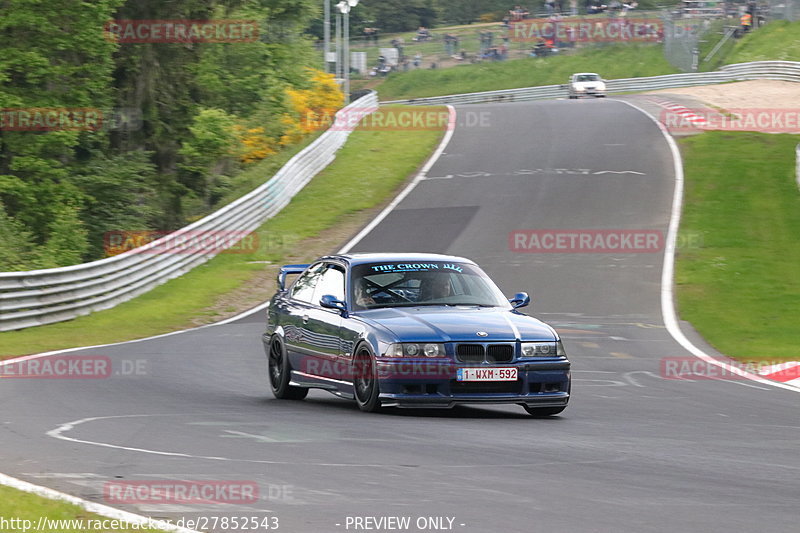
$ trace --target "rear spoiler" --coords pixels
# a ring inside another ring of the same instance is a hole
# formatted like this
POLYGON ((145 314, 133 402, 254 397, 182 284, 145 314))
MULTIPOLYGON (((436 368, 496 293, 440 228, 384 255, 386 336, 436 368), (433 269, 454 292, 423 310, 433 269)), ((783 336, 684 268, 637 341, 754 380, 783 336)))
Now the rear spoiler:
POLYGON ((292 274, 299 274, 305 271, 311 264, 297 264, 295 265, 285 265, 281 267, 278 274, 277 279, 278 290, 281 291, 285 290, 285 280, 287 275, 292 274))

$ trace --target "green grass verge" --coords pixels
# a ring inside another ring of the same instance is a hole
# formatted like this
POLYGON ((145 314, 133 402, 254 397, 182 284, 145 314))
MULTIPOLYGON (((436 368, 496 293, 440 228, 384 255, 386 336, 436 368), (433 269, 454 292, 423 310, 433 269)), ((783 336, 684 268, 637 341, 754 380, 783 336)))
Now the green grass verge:
POLYGON ((409 175, 415 171, 434 149, 442 135, 441 131, 357 131, 351 135, 334 162, 307 185, 282 212, 262 225, 257 232, 260 244, 258 250, 251 253, 220 254, 207 263, 178 278, 115 308, 65 322, 16 331, 0 333, 0 359, 13 356, 63 348, 108 343, 155 335, 188 327, 192 319, 200 315, 220 298, 263 271, 264 265, 253 261, 281 262, 291 252, 292 244, 332 227, 344 216, 377 206, 389 199, 409 175))
POLYGON ((523 59, 459 66, 447 69, 431 70, 421 70, 392 74, 377 89, 382 101, 444 95, 566 83, 571 73, 585 71, 596 72, 608 79, 649 76, 679 72, 667 62, 659 45, 610 45, 601 47, 582 50, 570 55, 523 59))
POLYGON ((768 60, 800 61, 800 21, 794 22, 779 20, 770 23, 738 40, 731 51, 724 60, 726 64, 768 60))
POLYGON ((681 318, 687 320, 720 352, 744 361, 800 360, 800 329, 797 324, 800 310, 800 193, 795 182, 795 147, 800 141, 800 136, 751 133, 708 132, 681 141, 686 173, 685 203, 681 233, 687 243, 698 241, 687 236, 699 236, 700 247, 681 248, 676 265, 677 299, 681 318))
POLYGON ((108 520, 104 523, 92 522, 92 525, 115 525, 108 519, 88 512, 75 505, 45 498, 0 485, 0 517, 5 519, 10 527, 0 527, 0 531, 17 532, 25 531, 24 525, 30 525, 29 531, 33 531, 38 524, 39 518, 44 516, 51 520, 65 521, 56 526, 51 524, 53 528, 46 528, 45 531, 57 531, 61 533, 69 533, 83 531, 116 531, 120 532, 135 531, 163 531, 155 529, 124 529, 76 527, 81 524, 74 522, 65 522, 82 520, 84 526, 89 526, 86 521, 93 520, 108 520), (29 519, 30 523, 22 522, 29 519))

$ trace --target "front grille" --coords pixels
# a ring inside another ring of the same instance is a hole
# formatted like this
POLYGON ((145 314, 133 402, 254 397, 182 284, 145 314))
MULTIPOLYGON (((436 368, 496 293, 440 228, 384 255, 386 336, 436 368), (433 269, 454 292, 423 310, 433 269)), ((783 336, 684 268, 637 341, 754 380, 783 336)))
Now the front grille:
POLYGON ((456 348, 456 354, 457 358, 460 362, 471 363, 481 363, 485 362, 492 363, 507 363, 513 361, 514 355, 514 346, 511 344, 492 344, 486 345, 474 343, 464 344, 458 344, 456 348))
POLYGON ((460 394, 464 393, 479 394, 521 394, 522 381, 516 381, 490 382, 466 382, 450 381, 450 389, 452 394, 460 394))
POLYGON ((457 347, 456 354, 459 361, 470 363, 479 363, 484 361, 485 353, 484 345, 479 344, 458 344, 457 347))
POLYGON ((495 344, 493 345, 489 345, 487 351, 487 361, 490 363, 503 363, 513 361, 514 349, 512 345, 504 344, 495 344))

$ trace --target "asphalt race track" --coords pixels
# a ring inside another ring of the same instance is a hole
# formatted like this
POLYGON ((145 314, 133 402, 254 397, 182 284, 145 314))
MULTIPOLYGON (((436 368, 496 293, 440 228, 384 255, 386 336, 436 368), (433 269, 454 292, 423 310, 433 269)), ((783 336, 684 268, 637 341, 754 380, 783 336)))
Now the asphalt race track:
POLYGON ((800 417, 797 393, 741 379, 680 380, 662 378, 662 358, 692 357, 667 334, 660 311, 661 249, 644 253, 525 253, 511 249, 510 232, 537 229, 667 231, 674 185, 673 162, 668 146, 655 124, 642 112, 612 99, 458 107, 459 126, 444 153, 426 177, 354 250, 439 252, 468 256, 482 265, 508 295, 527 290, 534 300, 528 311, 558 328, 574 366, 573 399, 561 417, 533 420, 519 406, 463 407, 450 411, 395 411, 374 415, 360 413, 354 403, 313 391, 305 402, 277 401, 270 395, 260 338, 263 312, 226 324, 140 342, 74 352, 110 356, 116 375, 96 380, 4 379, 0 385, 0 457, 4 473, 102 503, 105 482, 176 479, 256 481, 262 497, 254 504, 147 504, 117 506, 146 516, 173 518, 221 515, 278 517, 281 532, 355 531, 353 517, 411 516, 409 531, 419 531, 418 518, 450 517, 454 532, 776 532, 798 531, 800 417), (481 114, 483 125, 467 124, 468 114, 481 114))

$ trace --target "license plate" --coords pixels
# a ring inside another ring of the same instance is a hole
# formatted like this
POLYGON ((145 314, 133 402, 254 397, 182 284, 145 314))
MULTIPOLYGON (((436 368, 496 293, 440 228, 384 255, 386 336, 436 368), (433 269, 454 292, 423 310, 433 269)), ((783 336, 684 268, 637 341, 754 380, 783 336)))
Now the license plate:
POLYGON ((518 369, 515 367, 494 367, 490 368, 457 368, 457 381, 516 381, 518 378, 518 369))

